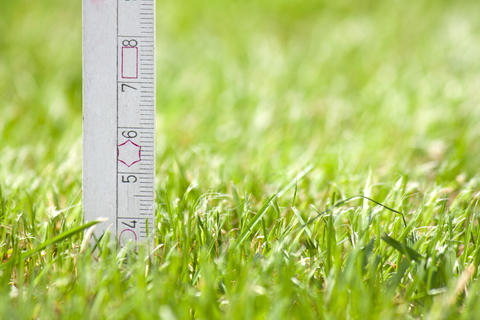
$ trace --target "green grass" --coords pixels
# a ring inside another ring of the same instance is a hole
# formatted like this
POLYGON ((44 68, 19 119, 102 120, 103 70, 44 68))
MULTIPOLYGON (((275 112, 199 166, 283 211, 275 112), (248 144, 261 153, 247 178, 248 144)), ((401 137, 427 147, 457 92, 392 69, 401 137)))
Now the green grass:
POLYGON ((480 2, 473 0, 447 1, 259 0, 227 1, 211 0, 157 1, 157 224, 155 230, 155 250, 149 258, 141 248, 135 256, 130 248, 120 250, 103 241, 94 255, 83 241, 81 194, 81 95, 81 1, 37 1, 19 0, 2 3, 0 11, 0 280, 0 319, 346 319, 474 319, 480 313, 480 215, 478 205, 480 186, 480 58, 480 2), (362 197, 339 203, 355 195, 365 195, 403 214, 406 218, 362 197))

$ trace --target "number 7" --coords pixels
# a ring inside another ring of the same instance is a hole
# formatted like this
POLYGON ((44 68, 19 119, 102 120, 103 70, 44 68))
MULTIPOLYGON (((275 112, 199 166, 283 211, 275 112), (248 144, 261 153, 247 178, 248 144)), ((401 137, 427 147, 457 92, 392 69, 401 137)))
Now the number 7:
POLYGON ((122 84, 121 87, 122 92, 125 92, 125 90, 124 86, 128 87, 134 90, 137 90, 137 88, 131 86, 126 84, 122 84))

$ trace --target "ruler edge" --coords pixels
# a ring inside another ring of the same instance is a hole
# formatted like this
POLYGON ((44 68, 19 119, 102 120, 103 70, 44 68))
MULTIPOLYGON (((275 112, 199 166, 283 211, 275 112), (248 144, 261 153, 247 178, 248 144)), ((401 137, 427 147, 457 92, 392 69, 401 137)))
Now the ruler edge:
MULTIPOLYGON (((151 35, 153 56, 152 60, 153 64, 153 78, 151 82, 153 86, 152 104, 153 118, 153 124, 152 129, 153 133, 152 152, 153 152, 152 167, 153 172, 152 183, 153 188, 152 193, 152 205, 151 212, 145 218, 137 217, 140 219, 145 219, 149 223, 145 235, 145 239, 138 242, 145 242, 150 245, 154 244, 155 239, 156 205, 156 190, 155 186, 156 174, 156 159, 155 155, 156 145, 156 86, 157 83, 156 72, 156 0, 139 0, 138 4, 141 12, 141 6, 142 2, 148 2, 152 3, 152 18, 153 34, 151 35)), ((86 49, 85 40, 86 36, 85 25, 85 18, 86 14, 85 3, 90 0, 83 0, 82 3, 82 147, 83 145, 82 158, 82 216, 85 223, 87 216, 85 209, 84 195, 85 167, 85 111, 86 107, 85 98, 86 77, 85 66, 85 55, 86 49)), ((119 57, 118 53, 119 47, 118 40, 119 36, 119 3, 123 0, 115 0, 116 14, 116 30, 115 34, 116 42, 116 86, 116 103, 115 107, 116 111, 116 129, 115 140, 116 146, 118 146, 119 114, 119 91, 118 87, 119 81, 119 57)), ((118 243, 118 224, 119 220, 118 213, 118 177, 119 173, 118 164, 116 160, 116 172, 115 201, 116 205, 115 210, 115 229, 112 231, 114 223, 105 224, 102 230, 102 236, 107 232, 114 235, 113 239, 118 243)), ((100 215, 95 215, 96 219, 100 218, 100 215)), ((105 222, 99 223, 104 224, 105 222)))

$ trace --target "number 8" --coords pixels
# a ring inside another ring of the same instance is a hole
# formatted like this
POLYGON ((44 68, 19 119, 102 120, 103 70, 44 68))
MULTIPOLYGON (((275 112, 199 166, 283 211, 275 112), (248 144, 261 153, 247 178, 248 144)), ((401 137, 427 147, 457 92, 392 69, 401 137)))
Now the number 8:
POLYGON ((130 39, 132 40, 124 40, 122 41, 122 45, 125 47, 135 47, 139 44, 138 43, 135 39, 130 39))

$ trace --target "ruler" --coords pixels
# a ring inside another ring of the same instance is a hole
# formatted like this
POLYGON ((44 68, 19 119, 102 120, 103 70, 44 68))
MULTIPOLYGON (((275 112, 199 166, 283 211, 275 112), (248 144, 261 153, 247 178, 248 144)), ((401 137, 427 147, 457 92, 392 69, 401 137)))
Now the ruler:
POLYGON ((120 246, 125 246, 129 241, 140 242, 153 241, 153 235, 155 215, 155 75, 155 0, 83 0, 83 198, 85 221, 92 221, 101 217, 108 219, 96 227, 94 235, 98 240, 107 230, 114 235, 120 246))

